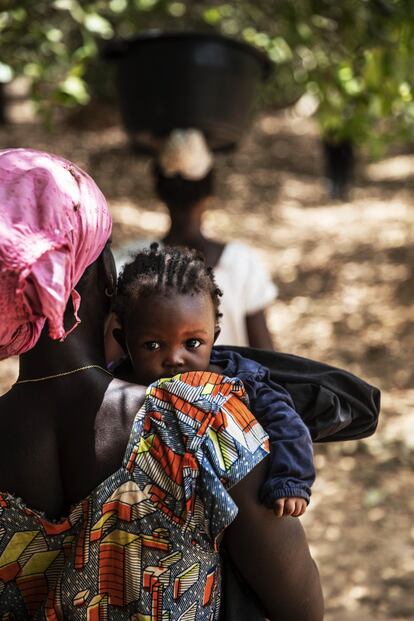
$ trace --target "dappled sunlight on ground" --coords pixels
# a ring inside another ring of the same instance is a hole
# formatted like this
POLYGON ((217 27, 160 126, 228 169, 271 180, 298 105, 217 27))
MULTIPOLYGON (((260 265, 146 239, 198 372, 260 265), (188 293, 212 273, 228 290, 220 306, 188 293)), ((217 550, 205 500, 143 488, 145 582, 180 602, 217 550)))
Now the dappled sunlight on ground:
POLYGON ((414 155, 401 155, 382 160, 382 161, 370 164, 366 168, 366 175, 368 179, 375 181, 392 181, 397 180, 404 181, 408 179, 414 180, 414 155))
MULTIPOLYGON (((400 155, 365 167, 360 161, 351 203, 329 201, 321 175, 320 146, 314 123, 295 114, 262 115, 237 153, 218 156, 218 198, 205 217, 204 228, 209 235, 225 240, 239 238, 255 247, 271 272, 280 291, 279 298, 269 310, 269 320, 278 348, 347 368, 383 389, 383 411, 379 431, 371 440, 316 447, 317 480, 312 503, 303 521, 322 574, 327 602, 326 621, 408 621, 414 617, 414 496, 412 492, 414 457, 414 369, 412 363, 414 348, 414 209, 413 204, 414 156, 400 155)), ((126 148, 126 137, 117 127, 93 132, 76 132, 73 128, 47 135, 41 128, 16 126, 0 131, 0 146, 31 146, 58 152, 81 164, 95 177, 109 199, 114 219, 113 245, 132 238, 161 236, 168 226, 168 216, 152 195, 148 159, 138 158, 126 148)), ((0 386, 4 389, 13 381, 17 361, 0 363, 0 386)))

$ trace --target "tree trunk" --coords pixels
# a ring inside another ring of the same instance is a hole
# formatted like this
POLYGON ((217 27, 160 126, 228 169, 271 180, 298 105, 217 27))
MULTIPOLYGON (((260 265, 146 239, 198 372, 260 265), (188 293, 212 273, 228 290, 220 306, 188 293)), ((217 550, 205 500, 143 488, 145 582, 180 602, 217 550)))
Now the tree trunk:
POLYGON ((349 140, 337 142, 332 142, 325 139, 323 142, 323 151, 325 167, 325 172, 328 183, 329 191, 331 198, 343 200, 347 199, 350 186, 353 180, 354 164, 355 159, 353 143, 349 140))

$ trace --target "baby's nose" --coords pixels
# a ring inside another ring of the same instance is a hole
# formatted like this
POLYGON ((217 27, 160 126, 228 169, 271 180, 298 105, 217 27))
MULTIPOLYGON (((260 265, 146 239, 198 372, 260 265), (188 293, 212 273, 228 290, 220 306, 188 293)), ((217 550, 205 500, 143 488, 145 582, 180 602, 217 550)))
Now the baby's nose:
POLYGON ((178 368, 184 365, 185 361, 184 352, 183 348, 177 348, 169 351, 164 361, 164 365, 169 368, 178 368))

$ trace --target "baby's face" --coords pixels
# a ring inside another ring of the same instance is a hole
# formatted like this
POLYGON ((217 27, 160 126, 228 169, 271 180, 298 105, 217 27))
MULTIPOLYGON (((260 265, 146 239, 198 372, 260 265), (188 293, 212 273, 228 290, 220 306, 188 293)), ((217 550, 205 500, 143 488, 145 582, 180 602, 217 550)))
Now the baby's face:
POLYGON ((207 294, 189 295, 180 295, 174 294, 170 297, 159 295, 143 296, 131 304, 124 331, 126 344, 134 369, 136 380, 141 383, 147 385, 163 377, 168 377, 187 371, 208 370, 211 351, 215 338, 216 321, 213 303, 207 294))

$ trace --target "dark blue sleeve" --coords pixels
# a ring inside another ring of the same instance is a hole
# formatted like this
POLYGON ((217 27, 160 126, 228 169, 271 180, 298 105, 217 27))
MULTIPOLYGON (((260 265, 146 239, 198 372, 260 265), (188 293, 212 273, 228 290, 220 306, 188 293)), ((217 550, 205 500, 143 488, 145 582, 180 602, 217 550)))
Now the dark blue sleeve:
POLYGON ((309 431, 295 410, 289 393, 283 388, 272 382, 262 366, 263 373, 254 375, 245 375, 241 378, 245 386, 250 402, 250 409, 269 436, 270 446, 270 456, 268 474, 260 492, 260 499, 267 507, 273 507, 276 500, 285 497, 302 497, 309 503, 311 492, 311 487, 315 478, 312 443, 309 431))

